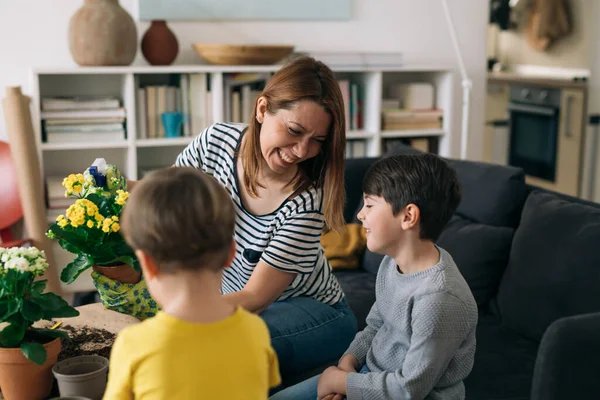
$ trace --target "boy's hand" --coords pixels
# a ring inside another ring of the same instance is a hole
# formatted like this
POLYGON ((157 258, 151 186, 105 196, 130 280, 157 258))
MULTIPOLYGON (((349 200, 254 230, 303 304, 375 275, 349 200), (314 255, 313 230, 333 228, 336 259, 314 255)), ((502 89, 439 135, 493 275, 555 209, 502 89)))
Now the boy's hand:
POLYGON ((344 371, 337 367, 328 367, 322 374, 319 379, 318 384, 318 398, 321 399, 325 398, 329 395, 337 395, 335 394, 346 395, 346 380, 349 372, 344 371))
POLYGON ((358 360, 354 356, 350 354, 345 354, 339 362, 338 367, 340 369, 347 372, 357 372, 359 365, 359 364, 358 360))

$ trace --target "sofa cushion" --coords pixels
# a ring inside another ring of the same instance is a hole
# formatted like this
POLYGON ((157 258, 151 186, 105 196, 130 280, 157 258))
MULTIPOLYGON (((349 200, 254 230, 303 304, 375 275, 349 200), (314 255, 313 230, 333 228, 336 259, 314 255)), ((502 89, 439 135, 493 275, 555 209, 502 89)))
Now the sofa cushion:
POLYGON ((480 309, 492 299, 495 294, 509 259, 514 229, 506 227, 499 227, 472 222, 455 214, 438 239, 437 244, 449 252, 468 284, 480 309))
POLYGON ((558 318, 579 314, 600 311, 600 297, 597 292, 600 285, 600 253, 597 248, 600 236, 600 208, 566 200, 556 195, 534 190, 528 197, 524 207, 520 225, 515 233, 508 266, 501 281, 497 297, 497 305, 504 325, 532 339, 540 340, 547 327, 558 318))
POLYGON ((334 273, 344 292, 349 305, 354 313, 358 323, 358 331, 362 330, 366 325, 365 320, 375 300, 375 289, 376 275, 363 271, 358 270, 354 271, 350 271, 336 270, 334 273))
POLYGON ((475 354, 475 362, 471 373, 465 380, 466 398, 470 400, 498 399, 509 400, 525 400, 530 398, 532 378, 538 347, 537 343, 522 337, 502 327, 498 321, 489 314, 479 318, 476 334, 477 348, 475 354))
MULTIPOLYGON (((457 213, 471 220, 490 225, 516 227, 518 223, 526 192, 525 178, 522 169, 513 167, 464 160, 446 159, 449 165, 456 170, 461 185, 462 195, 462 200, 458 207, 457 213)), ((400 144, 396 144, 389 149, 384 156, 399 154, 414 154, 416 149, 400 144)))

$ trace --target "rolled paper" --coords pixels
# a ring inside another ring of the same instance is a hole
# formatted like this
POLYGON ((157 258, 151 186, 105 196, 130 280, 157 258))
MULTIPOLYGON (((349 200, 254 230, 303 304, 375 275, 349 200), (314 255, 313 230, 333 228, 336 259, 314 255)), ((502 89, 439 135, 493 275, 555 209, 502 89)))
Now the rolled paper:
POLYGON ((48 227, 45 207, 42 176, 29 106, 31 100, 22 94, 20 86, 6 88, 6 97, 2 100, 9 145, 19 184, 19 191, 23 212, 26 231, 34 246, 45 252, 49 266, 43 278, 48 279, 47 290, 60 295, 61 289, 51 240, 44 235, 48 227))

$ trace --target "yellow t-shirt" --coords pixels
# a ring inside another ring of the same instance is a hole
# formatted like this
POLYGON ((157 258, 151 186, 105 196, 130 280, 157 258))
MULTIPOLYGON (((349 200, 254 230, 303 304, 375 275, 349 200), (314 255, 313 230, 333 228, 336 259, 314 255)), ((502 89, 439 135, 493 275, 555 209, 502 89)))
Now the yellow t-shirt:
POLYGON ((277 357, 270 343, 270 336, 266 325, 261 318, 239 307, 232 316, 214 323, 193 323, 184 321, 162 312, 139 324, 128 327, 119 333, 112 349, 109 368, 109 378, 104 400, 132 399, 138 400, 217 399, 267 399, 269 388, 277 385, 281 382, 277 357))

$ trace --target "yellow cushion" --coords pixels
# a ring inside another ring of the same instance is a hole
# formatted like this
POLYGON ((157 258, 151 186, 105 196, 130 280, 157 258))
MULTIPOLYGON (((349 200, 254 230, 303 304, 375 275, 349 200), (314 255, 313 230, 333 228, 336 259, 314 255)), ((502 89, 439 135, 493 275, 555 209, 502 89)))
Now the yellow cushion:
POLYGON ((361 224, 354 223, 346 224, 341 233, 332 230, 326 233, 321 236, 321 244, 324 249, 325 255, 333 269, 355 269, 359 267, 360 263, 360 258, 366 247, 366 238, 364 229, 361 224))

